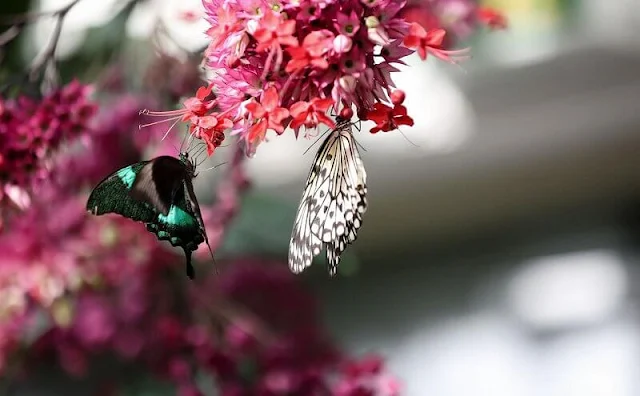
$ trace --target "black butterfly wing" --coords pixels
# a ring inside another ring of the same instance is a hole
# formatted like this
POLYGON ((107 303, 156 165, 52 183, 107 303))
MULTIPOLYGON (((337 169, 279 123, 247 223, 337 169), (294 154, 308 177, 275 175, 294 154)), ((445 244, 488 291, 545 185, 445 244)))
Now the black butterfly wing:
POLYGON ((94 215, 102 215, 108 213, 115 213, 131 219, 135 221, 146 222, 144 223, 155 221, 157 214, 155 210, 144 202, 138 201, 131 196, 130 191, 141 169, 148 165, 149 161, 143 161, 122 168, 107 177, 97 185, 92 192, 87 202, 86 209, 94 215))
POLYGON ((150 161, 141 168, 131 188, 131 194, 133 198, 139 201, 148 203, 165 216, 169 215, 170 208, 173 203, 178 190, 183 186, 183 182, 190 177, 187 170, 186 164, 174 157, 168 156, 160 156, 150 161))
POLYGON ((159 239, 168 241, 174 246, 183 248, 187 260, 186 265, 188 278, 194 278, 194 271, 191 261, 192 252, 206 239, 204 229, 201 225, 201 216, 193 210, 198 208, 193 206, 190 195, 192 189, 190 179, 182 180, 182 188, 178 188, 174 195, 173 201, 169 208, 166 215, 161 213, 157 213, 155 220, 146 224, 147 230, 155 234, 159 239))

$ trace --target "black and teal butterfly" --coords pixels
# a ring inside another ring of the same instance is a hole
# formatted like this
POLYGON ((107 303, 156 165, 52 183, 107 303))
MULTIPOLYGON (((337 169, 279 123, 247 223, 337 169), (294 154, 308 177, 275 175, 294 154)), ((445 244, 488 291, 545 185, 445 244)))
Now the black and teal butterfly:
POLYGON ((192 180, 195 176, 195 164, 189 160, 187 153, 181 153, 179 157, 161 156, 148 161, 139 162, 120 169, 107 177, 96 186, 89 197, 86 208, 92 215, 101 215, 109 213, 116 213, 133 220, 145 223, 147 230, 155 234, 159 240, 167 240, 174 246, 182 248, 185 252, 187 277, 193 279, 194 271, 191 261, 191 255, 202 242, 206 242, 210 248, 200 210, 193 188, 192 180))

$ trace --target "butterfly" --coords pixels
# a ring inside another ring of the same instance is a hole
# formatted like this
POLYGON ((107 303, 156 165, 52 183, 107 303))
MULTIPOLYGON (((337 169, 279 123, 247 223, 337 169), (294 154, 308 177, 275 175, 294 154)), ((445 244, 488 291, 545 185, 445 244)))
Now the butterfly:
POLYGON ((202 242, 206 242, 211 252, 199 206, 194 191, 192 181, 195 176, 195 163, 191 162, 187 153, 181 153, 178 158, 170 156, 160 156, 148 161, 139 162, 122 168, 102 180, 93 190, 87 202, 86 208, 92 215, 102 215, 108 213, 116 213, 133 220, 145 223, 147 230, 155 234, 159 240, 167 240, 174 246, 183 248, 186 258, 186 272, 189 279, 194 279, 194 269, 191 262, 191 255, 202 242))
POLYGON ((294 273, 299 273, 311 265, 313 258, 321 253, 322 248, 326 249, 327 266, 330 276, 335 276, 342 254, 348 245, 356 240, 358 231, 362 224, 362 218, 367 208, 367 198, 366 173, 353 135, 350 121, 338 117, 336 126, 322 144, 314 159, 298 209, 290 241, 288 260, 290 270, 294 273))

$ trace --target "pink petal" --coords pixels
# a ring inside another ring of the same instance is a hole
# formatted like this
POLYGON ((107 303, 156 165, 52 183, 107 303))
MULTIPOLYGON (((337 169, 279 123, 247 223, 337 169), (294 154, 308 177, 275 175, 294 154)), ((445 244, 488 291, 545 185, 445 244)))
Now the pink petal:
POLYGON ((427 43, 428 45, 433 47, 434 46, 438 47, 441 46, 443 41, 446 34, 446 30, 439 28, 438 29, 434 29, 429 31, 427 39, 427 43))
POLYGON ((272 86, 264 92, 263 96, 261 101, 265 111, 270 114, 278 105, 279 97, 276 88, 272 86))
POLYGON ((409 29, 409 33, 408 36, 415 36, 419 38, 425 38, 427 37, 427 33, 425 29, 419 24, 414 22, 415 23, 412 23, 409 29))
POLYGON ((253 100, 245 106, 248 112, 256 119, 263 117, 265 113, 265 111, 262 105, 254 100, 253 100))
POLYGON ((295 47, 299 46, 297 38, 290 36, 282 36, 278 38, 278 42, 282 45, 294 47, 295 47))
POLYGON ((334 120, 329 117, 324 113, 316 112, 317 117, 319 122, 317 123, 323 123, 328 126, 332 128, 335 128, 335 124, 334 120))
POLYGON ((329 98, 322 99, 320 98, 313 98, 311 102, 312 106, 314 107, 315 111, 320 111, 324 112, 326 111, 334 104, 333 99, 329 98))
POLYGON ((307 114, 311 105, 307 102, 301 101, 296 103, 295 103, 289 107, 289 111, 291 116, 295 119, 299 119, 301 115, 305 114, 304 118, 306 118, 306 112, 307 114))
POLYGON ((270 120, 272 120, 277 123, 281 123, 281 121, 285 118, 289 116, 289 112, 287 109, 283 108, 277 108, 270 112, 270 120))
POLYGON ((278 34, 283 36, 286 35, 291 35, 295 32, 296 22, 295 20, 288 20, 288 21, 281 23, 279 27, 278 28, 278 34))
POLYGON ((262 26, 272 31, 277 31, 279 27, 280 23, 280 15, 274 12, 267 12, 264 16, 260 22, 261 26, 262 26))

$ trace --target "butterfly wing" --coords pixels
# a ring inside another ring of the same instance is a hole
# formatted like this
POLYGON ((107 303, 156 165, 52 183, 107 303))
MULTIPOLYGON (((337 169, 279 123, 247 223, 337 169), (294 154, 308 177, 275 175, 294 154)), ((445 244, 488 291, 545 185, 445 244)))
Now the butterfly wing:
POLYGON ((146 203, 136 200, 131 196, 130 191, 135 182, 140 170, 147 165, 150 161, 142 161, 122 168, 102 180, 92 192, 87 202, 86 209, 94 215, 102 215, 108 213, 116 213, 135 221, 146 222, 154 221, 157 215, 156 211, 146 203))
MULTIPOLYGON (((366 172, 359 153, 354 144, 356 142, 351 138, 346 148, 353 151, 344 150, 346 163, 345 179, 351 180, 352 184, 346 183, 341 184, 341 188, 338 190, 336 202, 343 201, 343 214, 333 217, 339 221, 333 221, 329 216, 325 222, 325 235, 327 234, 327 230, 332 229, 332 236, 336 236, 329 241, 324 240, 326 247, 327 263, 329 274, 335 276, 341 259, 341 255, 349 244, 353 243, 357 238, 357 233, 362 224, 362 219, 367 207, 367 201, 366 172)), ((340 204, 338 203, 336 208, 340 209, 340 204)))
POLYGON ((293 230, 290 241, 288 262, 291 271, 298 274, 311 265, 313 258, 319 254, 322 248, 322 243, 319 237, 311 232, 311 201, 311 197, 306 195, 306 189, 297 212, 293 230))
POLYGON ((330 275, 335 275, 340 260, 340 256, 347 246, 357 238, 357 232, 362 222, 362 216, 366 209, 366 174, 351 131, 350 123, 346 122, 339 125, 323 143, 315 157, 298 210, 290 242, 289 265, 292 272, 299 273, 311 264, 314 257, 318 255, 324 246, 327 251, 327 258, 330 275))
POLYGON ((139 201, 148 203, 165 216, 167 216, 176 194, 183 185, 183 181, 189 179, 189 177, 185 163, 174 157, 168 156, 160 156, 150 161, 141 168, 131 188, 131 194, 133 198, 139 201))

